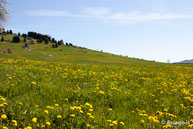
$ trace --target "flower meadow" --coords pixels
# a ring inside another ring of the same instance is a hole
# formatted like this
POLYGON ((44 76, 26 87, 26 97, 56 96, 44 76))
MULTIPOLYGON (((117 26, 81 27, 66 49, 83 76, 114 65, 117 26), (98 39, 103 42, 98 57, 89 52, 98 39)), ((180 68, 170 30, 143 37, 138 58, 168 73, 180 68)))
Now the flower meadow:
POLYGON ((0 58, 0 128, 5 129, 36 129, 40 128, 51 129, 148 129, 177 128, 182 129, 193 128, 193 67, 189 66, 171 65, 163 65, 159 64, 153 65, 114 65, 92 64, 78 64, 56 63, 38 61, 34 61, 22 59, 6 59, 0 58), (177 123, 181 121, 181 125, 177 123))

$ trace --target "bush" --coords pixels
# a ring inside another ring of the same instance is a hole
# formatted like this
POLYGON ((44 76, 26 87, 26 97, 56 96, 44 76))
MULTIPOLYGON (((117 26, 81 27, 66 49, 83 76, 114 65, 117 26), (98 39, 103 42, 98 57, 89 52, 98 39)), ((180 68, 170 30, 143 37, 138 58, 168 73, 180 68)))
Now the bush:
POLYGON ((20 42, 20 37, 19 36, 14 36, 13 39, 13 41, 11 42, 18 43, 20 42))

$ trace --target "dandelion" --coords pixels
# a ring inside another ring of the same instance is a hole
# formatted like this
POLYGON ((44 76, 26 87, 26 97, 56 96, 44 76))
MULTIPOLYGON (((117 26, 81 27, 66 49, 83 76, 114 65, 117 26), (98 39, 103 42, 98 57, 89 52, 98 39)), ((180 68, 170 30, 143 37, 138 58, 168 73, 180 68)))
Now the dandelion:
POLYGON ((193 124, 191 124, 187 126, 190 128, 193 128, 193 124))
POLYGON ((46 122, 46 126, 50 126, 50 122, 46 122))
POLYGON ((71 116, 72 118, 75 117, 75 114, 70 114, 70 118, 71 116))
POLYGON ((113 127, 115 125, 111 123, 110 126, 111 127, 113 127))
POLYGON ((7 100, 6 99, 2 97, 1 100, 3 101, 7 100))
POLYGON ((94 112, 93 111, 92 107, 91 109, 89 109, 90 112, 94 112))
POLYGON ((35 126, 38 128, 41 126, 38 124, 35 126))
POLYGON ((28 126, 23 129, 32 129, 32 127, 30 126, 28 126))
POLYGON ((121 121, 120 124, 124 126, 125 125, 124 122, 121 121))
POLYGON ((4 115, 1 115, 1 119, 7 119, 7 115, 6 114, 2 114, 4 115))
POLYGON ((165 125, 162 127, 167 129, 169 128, 171 128, 173 127, 169 124, 165 125))
POLYGON ((48 110, 44 110, 44 114, 48 114, 49 113, 48 110))
POLYGON ((3 103, 4 106, 9 104, 7 104, 7 103, 3 103))
POLYGON ((60 115, 58 115, 57 118, 60 119, 63 117, 60 115))
POLYGON ((145 121, 143 120, 140 121, 143 125, 145 121))
POLYGON ((89 113, 87 113, 87 116, 91 116, 91 114, 89 113))
POLYGON ((8 127, 4 126, 3 125, 2 129, 8 129, 8 127))
POLYGON ((94 116, 90 115, 92 116, 88 116, 92 119, 94 119, 94 116))
POLYGON ((86 126, 88 127, 92 126, 91 125, 87 123, 86 126))
POLYGON ((108 108, 108 111, 112 111, 112 108, 108 108))
POLYGON ((32 120, 33 123, 36 123, 37 122, 37 118, 34 117, 32 120))
POLYGON ((113 121, 112 124, 117 125, 117 121, 113 121))
POLYGON ((32 85, 36 85, 36 82, 31 82, 32 85))
POLYGON ((17 125, 17 121, 16 120, 12 120, 13 125, 16 127, 17 125))
POLYGON ((60 104, 55 104, 56 107, 60 106, 58 105, 60 104))
POLYGON ((156 120, 152 121, 155 123, 159 123, 159 120, 154 119, 156 120))
POLYGON ((78 112, 83 113, 83 111, 81 110, 78 112))
POLYGON ((111 120, 107 120, 108 124, 109 123, 113 122, 111 120))
POLYGON ((4 104, 0 104, 0 107, 4 107, 4 104))

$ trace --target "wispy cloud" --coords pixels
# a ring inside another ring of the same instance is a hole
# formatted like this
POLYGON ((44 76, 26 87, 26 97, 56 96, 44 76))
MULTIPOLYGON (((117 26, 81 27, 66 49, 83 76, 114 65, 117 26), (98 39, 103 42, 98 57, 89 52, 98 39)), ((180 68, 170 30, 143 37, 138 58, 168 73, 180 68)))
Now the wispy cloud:
POLYGON ((139 11, 123 12, 116 12, 114 13, 109 10, 111 9, 105 8, 85 8, 79 12, 81 12, 82 13, 74 14, 69 12, 58 10, 40 10, 30 11, 26 11, 26 14, 30 16, 53 16, 72 17, 91 18, 102 19, 102 20, 118 22, 119 23, 126 23, 124 24, 130 23, 134 23, 151 21, 160 20, 164 21, 175 19, 180 19, 191 18, 193 17, 189 15, 179 14, 168 13, 164 12, 160 13, 143 13, 139 11))
POLYGON ((30 16, 69 16, 72 15, 67 12, 58 10, 35 10, 33 11, 26 11, 26 14, 30 16))

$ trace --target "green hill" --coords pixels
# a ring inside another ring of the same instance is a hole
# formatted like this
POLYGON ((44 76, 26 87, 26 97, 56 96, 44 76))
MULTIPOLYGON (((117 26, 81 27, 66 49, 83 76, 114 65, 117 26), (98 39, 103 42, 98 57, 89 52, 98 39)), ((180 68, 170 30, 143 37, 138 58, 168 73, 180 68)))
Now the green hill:
POLYGON ((193 64, 193 59, 191 60, 186 60, 179 62, 175 62, 175 64, 193 64))
POLYGON ((107 53, 99 52, 82 48, 62 45, 57 48, 52 48, 53 43, 49 42, 47 45, 43 43, 39 44, 35 39, 27 39, 28 47, 24 48, 25 42, 13 43, 11 42, 14 35, 4 35, 5 41, 0 43, 0 129, 37 129, 41 128, 50 129, 167 129, 174 128, 187 129, 193 127, 193 121, 192 117, 193 113, 193 68, 191 65, 169 64, 160 63, 124 57, 107 53), (32 40, 35 44, 31 44, 32 40))
POLYGON ((4 35, 4 40, 6 41, 0 42, 0 58, 10 58, 15 59, 19 58, 31 60, 44 61, 54 62, 73 63, 78 63, 107 64, 151 64, 156 62, 150 61, 146 61, 139 59, 130 58, 118 55, 113 55, 115 54, 101 52, 87 49, 78 47, 67 46, 65 45, 60 46, 57 48, 53 48, 52 45, 53 43, 46 44, 44 43, 38 43, 35 39, 28 40, 27 41, 29 48, 23 48, 24 44, 22 35, 20 38, 22 43, 13 43, 11 42, 14 35, 6 34, 8 35, 4 35), (11 54, 7 54, 7 50, 10 48, 12 53, 11 54), (31 40, 35 43, 36 44, 31 44, 31 40))

